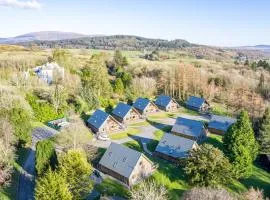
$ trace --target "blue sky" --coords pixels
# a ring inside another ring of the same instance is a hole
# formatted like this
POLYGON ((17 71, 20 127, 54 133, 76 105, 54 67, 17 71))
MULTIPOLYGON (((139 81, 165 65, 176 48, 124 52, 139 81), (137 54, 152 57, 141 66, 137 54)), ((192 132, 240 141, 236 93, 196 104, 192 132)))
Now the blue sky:
POLYGON ((54 30, 74 32, 89 34, 103 34, 107 35, 118 34, 128 34, 154 38, 173 39, 185 39, 191 42, 209 45, 234 46, 264 44, 270 44, 270 0, 135 0, 38 0, 0 0, 0 37, 5 37, 14 36, 30 32, 54 30))

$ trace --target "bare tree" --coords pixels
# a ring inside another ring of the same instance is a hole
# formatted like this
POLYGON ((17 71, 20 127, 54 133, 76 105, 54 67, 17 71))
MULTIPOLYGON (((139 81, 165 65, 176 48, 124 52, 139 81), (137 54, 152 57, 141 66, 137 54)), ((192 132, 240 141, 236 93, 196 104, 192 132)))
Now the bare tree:
POLYGON ((163 186, 158 185, 156 182, 152 181, 147 181, 149 182, 144 182, 137 188, 132 189, 130 193, 131 193, 131 195, 130 199, 133 200, 165 200, 169 199, 167 195, 167 189, 163 186))
POLYGON ((13 145, 14 143, 13 131, 12 126, 7 119, 1 117, 0 122, 0 186, 4 186, 8 184, 10 181, 12 171, 13 167, 13 161, 15 157, 15 149, 13 145))

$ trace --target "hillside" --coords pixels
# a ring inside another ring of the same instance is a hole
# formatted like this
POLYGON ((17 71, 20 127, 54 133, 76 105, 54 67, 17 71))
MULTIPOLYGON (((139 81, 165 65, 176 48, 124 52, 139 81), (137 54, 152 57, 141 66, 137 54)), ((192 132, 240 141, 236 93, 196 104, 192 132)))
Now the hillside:
MULTIPOLYGON (((12 44, 16 43, 25 42, 29 42, 39 40, 49 41, 56 40, 62 40, 76 38, 80 38, 85 37, 87 36, 82 34, 69 32, 53 31, 42 31, 40 32, 34 32, 21 35, 15 37, 5 38, 0 38, 0 43, 12 44)), ((89 37, 88 35, 87 37, 89 37)))
MULTIPOLYGON (((131 50, 154 49, 179 49, 184 47, 188 47, 197 46, 194 44, 192 44, 185 40, 179 39, 170 41, 161 39, 151 39, 142 37, 125 35, 115 35, 113 36, 104 36, 88 37, 71 39, 54 41, 35 41, 34 44, 35 44, 43 48, 55 48, 59 47, 64 48, 76 48, 99 49, 107 49, 109 50, 118 48, 126 50, 131 50)), ((33 42, 29 43, 30 42, 23 42, 22 45, 27 46, 33 44, 33 42)))

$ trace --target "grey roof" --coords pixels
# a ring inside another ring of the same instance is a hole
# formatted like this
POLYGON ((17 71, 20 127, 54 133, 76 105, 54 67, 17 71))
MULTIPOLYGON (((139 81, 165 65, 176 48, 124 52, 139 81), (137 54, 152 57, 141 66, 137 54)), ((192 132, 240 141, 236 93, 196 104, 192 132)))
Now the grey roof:
POLYGON ((204 124, 203 122, 189 119, 180 117, 178 117, 172 129, 172 132, 180 133, 191 136, 198 138, 202 132, 204 128, 204 124))
POLYGON ((175 158, 179 158, 186 157, 189 150, 191 150, 194 144, 196 144, 197 143, 193 140, 187 139, 186 138, 177 136, 169 133, 165 133, 161 139, 158 145, 155 150, 156 151, 170 156, 175 158))
POLYGON ((188 106, 194 107, 200 109, 198 108, 202 108, 201 107, 205 101, 205 99, 203 98, 198 97, 194 96, 190 96, 186 102, 184 103, 188 106))
POLYGON ((219 130, 226 132, 232 124, 234 124, 237 120, 238 119, 223 116, 213 115, 212 114, 211 119, 208 125, 208 128, 211 128, 219 130))
POLYGON ((109 116, 109 114, 101 110, 97 109, 93 114, 87 121, 87 122, 96 128, 98 128, 99 129, 104 123, 108 118, 109 116))
POLYGON ((150 102, 150 100, 146 98, 138 98, 133 105, 133 107, 139 110, 144 111, 150 102))
POLYGON ((172 99, 170 96, 162 95, 158 96, 158 97, 155 102, 156 105, 164 107, 167 107, 170 102, 172 99))
POLYGON ((132 108, 132 106, 125 104, 121 102, 120 102, 112 112, 113 114, 123 119, 128 113, 132 108))
POLYGON ((123 176, 127 178, 129 178, 136 165, 140 158, 143 154, 139 152, 129 148, 116 143, 111 143, 110 145, 101 159, 99 163, 101 165, 123 176))

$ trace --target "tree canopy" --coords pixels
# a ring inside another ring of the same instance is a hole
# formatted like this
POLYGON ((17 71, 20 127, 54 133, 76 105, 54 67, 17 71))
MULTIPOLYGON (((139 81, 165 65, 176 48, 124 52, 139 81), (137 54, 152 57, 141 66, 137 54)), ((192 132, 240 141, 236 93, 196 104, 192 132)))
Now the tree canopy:
POLYGON ((92 166, 88 163, 86 155, 84 151, 78 150, 69 150, 68 152, 60 157, 59 168, 59 172, 62 177, 64 177, 68 185, 68 187, 73 196, 74 199, 84 199, 89 193, 92 189, 93 187, 92 183, 90 179, 90 176, 92 172, 92 166))
POLYGON ((37 182, 35 190, 35 199, 42 200, 52 200, 50 199, 59 200, 72 200, 73 198, 71 193, 68 188, 68 184, 66 182, 65 177, 55 171, 49 170, 48 171, 44 176, 43 176, 38 179, 37 182))
POLYGON ((261 154, 265 154, 269 155, 270 153, 270 108, 267 108, 261 122, 260 127, 260 128, 258 136, 258 140, 260 145, 260 152, 261 154))
POLYGON ((247 111, 242 111, 239 116, 237 121, 228 131, 224 136, 223 141, 225 153, 233 165, 233 171, 236 178, 246 177, 250 176, 252 169, 252 164, 256 157, 258 152, 258 146, 256 142, 253 129, 247 111))
POLYGON ((218 187, 218 186, 223 185, 229 182, 231 177, 231 165, 228 159, 224 156, 223 152, 209 144, 204 144, 195 149, 191 150, 190 155, 186 160, 185 171, 188 177, 189 182, 194 185, 218 187))

